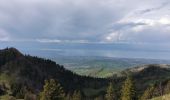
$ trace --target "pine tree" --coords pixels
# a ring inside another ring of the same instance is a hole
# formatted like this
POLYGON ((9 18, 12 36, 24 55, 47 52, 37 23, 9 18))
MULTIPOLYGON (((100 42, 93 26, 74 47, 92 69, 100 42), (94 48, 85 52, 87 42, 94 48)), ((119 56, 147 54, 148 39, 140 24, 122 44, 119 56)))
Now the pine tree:
POLYGON ((154 89, 154 85, 152 85, 152 86, 146 89, 141 98, 141 100, 147 100, 152 98, 153 97, 154 89))
POLYGON ((65 98, 65 100, 72 100, 71 95, 68 93, 65 98))
POLYGON ((105 99, 101 96, 97 97, 93 100, 103 100, 105 99))
POLYGON ((166 85, 164 91, 167 95, 168 94, 170 93, 170 80, 169 80, 166 85))
POLYGON ((30 92, 29 92, 25 94, 24 99, 25 100, 37 100, 37 96, 34 94, 30 92))
POLYGON ((114 84, 110 83, 107 89, 107 94, 105 96, 106 100, 116 100, 115 91, 113 87, 113 85, 114 84))
POLYGON ((48 82, 46 79, 43 92, 40 94, 40 100, 64 100, 64 92, 62 88, 59 83, 57 83, 54 79, 50 79, 48 82))
POLYGON ((121 96, 121 100, 136 100, 136 93, 134 83, 131 77, 129 76, 128 76, 124 83, 122 87, 122 89, 121 93, 122 91, 121 96))
POLYGON ((74 91, 73 95, 72 96, 72 100, 82 100, 81 92, 79 91, 74 91))

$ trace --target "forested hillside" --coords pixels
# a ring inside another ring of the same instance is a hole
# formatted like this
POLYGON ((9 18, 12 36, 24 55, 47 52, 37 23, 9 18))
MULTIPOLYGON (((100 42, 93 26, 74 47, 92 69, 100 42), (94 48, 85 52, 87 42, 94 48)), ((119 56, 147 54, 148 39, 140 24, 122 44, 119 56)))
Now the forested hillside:
POLYGON ((63 66, 59 65, 54 62, 47 59, 44 59, 36 57, 32 57, 28 55, 24 55, 14 48, 6 48, 8 49, 1 50, 0 53, 0 81, 1 87, 3 86, 8 89, 1 89, 3 93, 7 93, 13 96, 18 96, 18 98, 22 98, 24 96, 24 92, 23 94, 18 94, 23 88, 27 88, 32 90, 35 94, 37 94, 41 91, 43 87, 44 81, 49 79, 53 79, 57 80, 61 84, 64 89, 65 92, 73 92, 76 90, 83 90, 83 88, 98 88, 102 87, 107 84, 107 80, 106 79, 87 77, 89 76, 80 76, 75 74, 70 71, 65 69, 63 66))
POLYGON ((81 76, 74 73, 70 71, 65 69, 62 65, 57 64, 51 60, 35 57, 29 55, 25 55, 21 53, 15 48, 7 48, 0 51, 0 98, 3 100, 14 100, 16 99, 35 100, 91 100, 144 100, 149 99, 166 94, 170 93, 170 69, 169 65, 147 65, 125 70, 120 73, 107 78, 97 78, 85 76, 81 76))

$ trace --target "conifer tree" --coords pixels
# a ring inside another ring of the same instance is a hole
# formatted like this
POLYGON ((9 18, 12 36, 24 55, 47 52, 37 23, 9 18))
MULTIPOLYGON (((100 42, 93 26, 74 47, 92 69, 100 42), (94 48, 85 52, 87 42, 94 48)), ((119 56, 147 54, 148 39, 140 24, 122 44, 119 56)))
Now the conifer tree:
POLYGON ((97 97, 93 100, 106 100, 101 96, 97 97))
POLYGON ((81 92, 79 91, 74 91, 73 95, 72 96, 72 100, 82 100, 81 92))
POLYGON ((105 96, 106 100, 116 100, 115 91, 113 87, 113 85, 114 84, 110 83, 107 89, 107 94, 105 96))
POLYGON ((132 79, 132 77, 128 76, 124 83, 122 87, 121 96, 121 100, 136 100, 136 93, 134 83, 132 79))
POLYGON ((169 80, 166 85, 164 91, 164 93, 169 94, 170 92, 170 80, 169 80))
POLYGON ((65 98, 65 100, 72 100, 71 95, 68 93, 65 98))
POLYGON ((153 97, 154 89, 154 85, 152 85, 152 86, 146 89, 141 98, 141 100, 147 100, 152 98, 153 97))
POLYGON ((54 79, 50 79, 48 82, 46 79, 43 92, 40 94, 40 100, 64 100, 64 92, 62 88, 59 83, 57 83, 54 79))

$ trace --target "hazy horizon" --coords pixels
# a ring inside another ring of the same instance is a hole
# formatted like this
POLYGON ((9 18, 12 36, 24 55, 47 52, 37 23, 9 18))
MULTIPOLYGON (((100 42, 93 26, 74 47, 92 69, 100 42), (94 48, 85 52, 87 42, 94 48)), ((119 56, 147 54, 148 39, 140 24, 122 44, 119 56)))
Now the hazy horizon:
POLYGON ((155 50, 152 46, 144 44, 135 44, 97 44, 79 43, 81 44, 75 43, 66 43, 62 44, 48 43, 47 44, 37 43, 31 44, 33 43, 22 43, 21 42, 22 46, 18 43, 12 42, 14 43, 2 43, 5 45, 1 45, 0 48, 1 49, 3 49, 7 47, 14 47, 18 49, 23 53, 25 54, 29 54, 35 56, 43 57, 51 59, 52 58, 57 58, 70 56, 74 56, 97 57, 103 57, 122 58, 133 58, 152 59, 165 59, 169 60, 170 58, 169 53, 170 51, 168 50, 157 49, 155 50))
POLYGON ((169 13, 170 6, 170 2, 167 0, 111 0, 67 0, 24 0, 25 1, 17 0, 13 0, 12 3, 7 0, 0 0, 0 7, 0 48, 11 47, 15 47, 27 54, 49 57, 56 56, 96 56, 111 57, 134 58, 143 58, 166 59, 170 59, 170 11, 169 13))

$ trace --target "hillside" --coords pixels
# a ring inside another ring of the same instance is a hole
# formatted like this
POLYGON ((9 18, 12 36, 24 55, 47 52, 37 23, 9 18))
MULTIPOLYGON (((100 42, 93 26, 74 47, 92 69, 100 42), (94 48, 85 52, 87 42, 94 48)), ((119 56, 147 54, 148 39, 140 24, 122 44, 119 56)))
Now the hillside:
POLYGON ((74 73, 73 72, 66 69, 61 65, 57 64, 54 62, 50 60, 31 56, 23 54, 16 49, 14 48, 5 48, 7 49, 0 50, 0 96, 13 96, 20 99, 24 97, 25 93, 25 90, 30 91, 36 95, 38 95, 42 90, 44 83, 45 80, 54 79, 58 81, 61 85, 66 93, 73 94, 74 90, 79 90, 84 98, 83 100, 90 100, 94 98, 99 96, 104 97, 109 82, 112 82, 114 84, 117 98, 120 98, 121 94, 122 83, 123 83, 128 75, 132 76, 133 80, 134 80, 137 94, 138 97, 140 97, 148 87, 152 84, 154 84, 155 91, 156 95, 152 96, 155 97, 160 96, 160 93, 156 91, 160 85, 158 84, 162 83, 160 86, 164 88, 169 85, 167 85, 168 80, 170 80, 170 65, 162 64, 158 64, 146 65, 138 66, 134 68, 127 69, 119 73, 107 78, 97 78, 85 76, 81 76, 74 73))
POLYGON ((127 69, 121 72, 120 75, 121 76, 127 76, 128 74, 132 75, 132 76, 134 79, 136 83, 136 87, 138 87, 140 93, 141 90, 141 92, 145 90, 149 85, 154 84, 159 84, 159 83, 170 79, 170 65, 164 64, 150 64, 152 65, 148 65, 138 66, 134 68, 127 69))
POLYGON ((9 94, 15 96, 17 96, 17 91, 19 91, 24 87, 26 87, 33 90, 35 93, 39 93, 40 90, 41 92, 44 82, 44 80, 49 79, 55 79, 59 81, 66 92, 72 92, 75 90, 82 90, 87 87, 89 88, 93 88, 95 84, 95 88, 97 89, 103 87, 104 84, 107 84, 107 80, 105 79, 97 78, 93 78, 84 76, 80 76, 68 70, 67 70, 62 66, 50 60, 34 57, 28 55, 24 55, 14 48, 6 48, 8 49, 0 50, 0 75, 0 90, 2 91, 1 95, 5 94, 9 94), (12 89, 14 88, 18 88, 18 90, 12 89), (5 88, 1 88, 1 87, 3 87, 5 88))
POLYGON ((160 97, 157 97, 150 100, 169 100, 170 98, 170 94, 165 95, 160 97))

